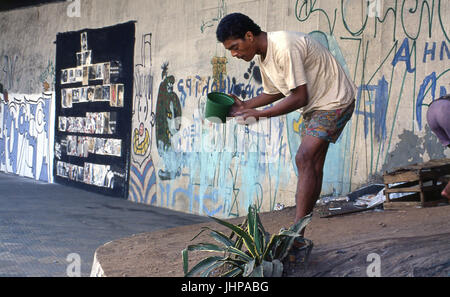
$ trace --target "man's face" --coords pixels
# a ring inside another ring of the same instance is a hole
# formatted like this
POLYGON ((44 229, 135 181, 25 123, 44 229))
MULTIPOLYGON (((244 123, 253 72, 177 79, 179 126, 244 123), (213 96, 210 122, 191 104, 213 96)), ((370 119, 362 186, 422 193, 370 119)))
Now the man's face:
POLYGON ((252 60, 256 53, 255 45, 253 35, 251 32, 247 32, 244 39, 239 38, 235 39, 230 38, 224 41, 223 44, 226 49, 230 51, 232 56, 237 58, 242 59, 248 62, 252 60))

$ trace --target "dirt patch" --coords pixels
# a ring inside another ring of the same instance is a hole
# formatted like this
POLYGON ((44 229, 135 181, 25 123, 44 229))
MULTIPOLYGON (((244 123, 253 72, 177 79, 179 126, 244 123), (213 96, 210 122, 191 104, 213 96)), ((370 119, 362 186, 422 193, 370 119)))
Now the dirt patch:
MULTIPOLYGON (((371 254, 379 254, 381 276, 450 276, 450 205, 436 207, 382 210, 363 212, 322 219, 315 213, 304 235, 313 241, 314 245, 308 266, 300 266, 288 272, 288 276, 366 276, 368 266, 372 263, 367 257, 371 254)), ((125 276, 139 276, 166 277, 183 276, 181 256, 181 252, 188 244, 192 244, 191 240, 200 230, 203 225, 224 231, 217 223, 210 222, 137 235, 108 243, 97 250, 97 258, 101 265, 106 276, 116 277, 125 276)), ((294 217, 294 208, 290 207, 282 210, 261 214, 261 219, 268 232, 277 234, 280 228, 290 226, 294 217)), ((190 267, 204 257, 205 253, 190 253, 190 267)), ((214 242, 206 233, 200 236, 195 242, 214 242)), ((229 220, 234 223, 241 223, 243 218, 229 220)))

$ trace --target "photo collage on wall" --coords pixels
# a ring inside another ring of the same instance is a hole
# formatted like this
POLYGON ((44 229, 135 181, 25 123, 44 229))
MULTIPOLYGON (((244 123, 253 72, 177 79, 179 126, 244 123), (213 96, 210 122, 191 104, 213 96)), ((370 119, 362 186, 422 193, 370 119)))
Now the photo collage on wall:
POLYGON ((125 99, 125 82, 122 75, 123 62, 117 52, 121 53, 122 49, 113 50, 114 46, 109 47, 103 43, 103 39, 113 42, 113 38, 107 38, 113 34, 107 30, 98 29, 76 32, 63 33, 59 41, 66 48, 74 49, 78 47, 78 51, 73 52, 61 51, 60 58, 60 67, 56 69, 60 75, 57 91, 60 98, 57 102, 55 136, 55 180, 59 182, 70 181, 73 186, 74 182, 86 185, 90 189, 108 189, 116 196, 124 196, 127 191, 126 180, 128 167, 126 157, 128 148, 125 146, 128 127, 120 127, 120 118, 129 118, 131 127, 131 115, 127 116, 130 110, 125 99), (89 42, 96 42, 94 49, 88 43, 89 36, 89 42), (96 61, 94 56, 97 51, 99 55, 96 61), (101 40, 95 40, 99 35, 101 40), (121 191, 115 191, 119 186, 121 191), (77 47, 75 40, 80 43, 77 47))

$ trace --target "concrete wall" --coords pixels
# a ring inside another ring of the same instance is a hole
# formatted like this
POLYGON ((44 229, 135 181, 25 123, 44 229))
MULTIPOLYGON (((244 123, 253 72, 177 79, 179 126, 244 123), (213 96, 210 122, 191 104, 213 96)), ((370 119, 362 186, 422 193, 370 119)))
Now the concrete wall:
MULTIPOLYGON (((202 0, 168 1, 80 0, 0 13, 0 82, 10 94, 22 94, 26 97, 53 91, 52 68, 55 58, 55 37, 57 33, 92 28, 100 28, 132 20, 136 21, 134 89, 129 200, 198 214, 224 217, 245 215, 248 204, 256 203, 265 211, 273 209, 277 203, 294 206, 296 175, 293 159, 300 142, 299 127, 302 121, 300 113, 296 112, 252 126, 238 126, 232 121, 224 125, 213 124, 202 119, 206 93, 216 90, 231 92, 248 99, 262 91, 257 66, 232 58, 215 39, 215 29, 220 18, 228 13, 238 11, 250 15, 265 31, 294 30, 310 33, 332 51, 358 86, 357 109, 337 144, 332 145, 326 161, 323 194, 343 194, 380 177, 383 171, 412 163, 449 156, 428 127, 425 116, 428 104, 450 90, 450 2, 439 0, 338 0, 278 0, 202 0), (169 118, 181 114, 182 122, 180 127, 169 118), (166 137, 168 130, 174 137, 166 137)), ((17 161, 23 157, 17 148, 6 150, 5 139, 19 133, 11 131, 21 127, 9 125, 5 130, 5 119, 19 117, 3 106, 3 136, 0 140, 0 170, 12 171, 6 161, 14 154, 17 161)), ((38 178, 36 169, 31 176, 38 178)))

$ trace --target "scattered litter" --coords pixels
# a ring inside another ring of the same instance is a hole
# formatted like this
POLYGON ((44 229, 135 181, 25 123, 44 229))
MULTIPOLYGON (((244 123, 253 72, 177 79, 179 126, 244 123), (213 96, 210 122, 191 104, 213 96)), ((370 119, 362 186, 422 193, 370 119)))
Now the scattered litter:
POLYGON ((317 201, 317 205, 325 205, 331 202, 347 202, 349 201, 349 197, 347 196, 337 196, 339 197, 331 196, 325 196, 327 197, 323 197, 317 201))
POLYGON ((283 210, 285 207, 285 205, 280 203, 277 203, 275 207, 275 210, 278 211, 283 210))

